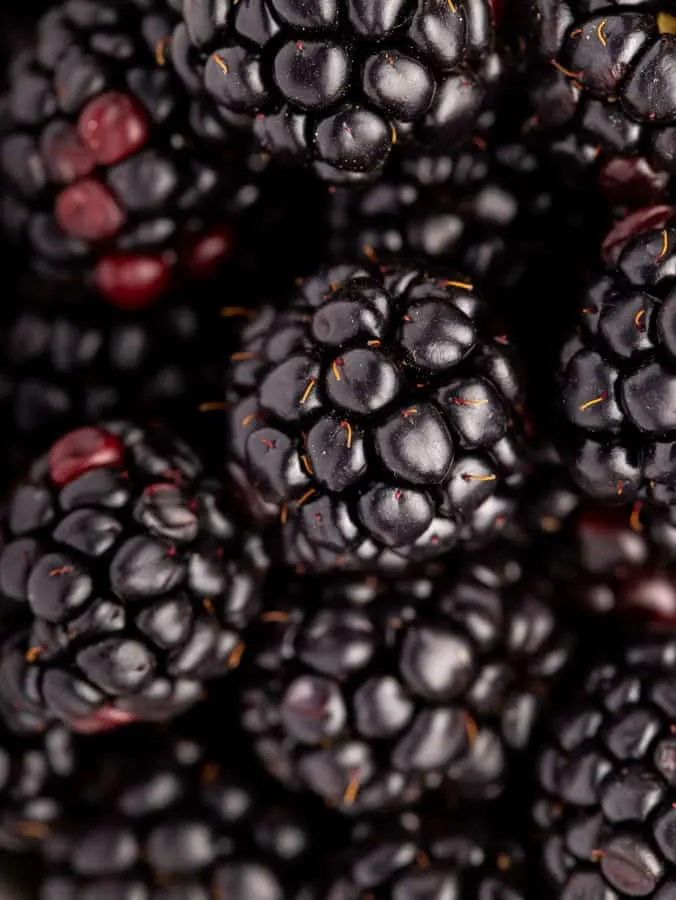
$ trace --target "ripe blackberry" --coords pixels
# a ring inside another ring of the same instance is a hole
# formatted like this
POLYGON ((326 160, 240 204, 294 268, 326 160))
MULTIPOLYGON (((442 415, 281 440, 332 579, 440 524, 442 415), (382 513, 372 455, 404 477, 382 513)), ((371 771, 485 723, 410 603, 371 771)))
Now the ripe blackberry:
POLYGON ((44 733, 30 738, 13 734, 4 721, 0 730, 0 848, 13 851, 34 849, 59 819, 63 809, 62 786, 75 776, 80 757, 72 734, 62 725, 53 726, 44 733))
POLYGON ((430 821, 426 809, 424 813, 409 813, 393 824, 373 826, 363 823, 356 827, 351 842, 341 860, 341 873, 321 896, 322 900, 359 900, 365 895, 394 897, 403 900, 425 897, 471 900, 526 900, 528 882, 525 849, 514 840, 502 837, 492 825, 480 818, 449 816, 430 821))
POLYGON ((676 258, 676 231, 667 206, 638 212, 631 220, 621 223, 605 242, 606 265, 582 297, 579 333, 564 345, 559 372, 564 414, 570 424, 571 462, 573 475, 586 492, 595 497, 630 502, 638 498, 666 505, 676 504, 676 481, 673 463, 676 416, 673 395, 676 384, 676 292, 673 288, 673 275, 676 258))
POLYGON ((611 660, 593 667, 578 698, 558 720, 538 762, 539 795, 534 811, 542 843, 542 860, 552 898, 622 898, 637 897, 667 900, 675 895, 676 829, 676 735, 673 727, 676 716, 676 644, 673 637, 628 645, 611 660))
POLYGON ((333 191, 329 211, 333 227, 333 248, 338 258, 352 257, 383 261, 400 258, 417 259, 427 265, 446 264, 450 258, 484 286, 506 288, 517 284, 537 251, 543 250, 547 235, 543 231, 557 213, 554 196, 556 185, 534 143, 531 147, 521 139, 507 140, 476 138, 473 146, 456 155, 405 155, 390 161, 380 181, 362 189, 338 188, 333 191))
POLYGON ((254 5, 214 4, 209 0, 192 0, 184 5, 184 22, 175 30, 171 53, 173 62, 191 90, 210 96, 227 122, 253 129, 261 146, 275 156, 288 156, 313 163, 320 175, 330 180, 352 180, 375 176, 382 169, 396 141, 414 137, 424 143, 456 148, 471 138, 494 82, 501 76, 502 60, 498 54, 492 5, 488 0, 470 0, 462 5, 446 2, 387 0, 328 0, 310 4, 287 0, 264 0, 254 5))
POLYGON ((200 418, 199 405, 219 397, 222 391, 219 367, 224 333, 220 332, 218 316, 206 294, 188 296, 186 291, 166 297, 162 303, 131 312, 113 310, 94 293, 54 290, 41 283, 19 286, 6 326, 0 328, 0 403, 11 438, 8 442, 13 471, 20 471, 28 456, 42 449, 68 429, 122 415, 135 415, 146 421, 160 419, 185 426, 185 433, 194 434, 200 418))
POLYGON ((97 731, 141 719, 165 719, 192 705, 201 697, 205 680, 219 676, 238 664, 243 650, 242 631, 259 609, 258 573, 263 561, 256 540, 238 528, 221 485, 203 478, 198 460, 187 447, 159 429, 143 429, 125 422, 79 429, 62 437, 34 464, 26 481, 12 492, 4 520, 4 545, 0 555, 0 589, 3 616, 15 620, 0 661, 0 698, 25 728, 39 728, 52 719, 62 719, 77 731, 97 731))
POLYGON ((451 568, 390 583, 358 578, 293 587, 270 597, 258 639, 253 639, 242 677, 243 725, 255 737, 255 750, 270 772, 291 789, 309 789, 345 814, 359 814, 410 805, 444 785, 453 793, 467 799, 484 800, 501 795, 573 650, 571 637, 542 596, 530 590, 518 560, 507 552, 496 551, 477 554, 457 572, 451 568))
POLYGON ((249 504, 263 517, 280 517, 284 560, 311 568, 388 566, 401 568, 413 560, 441 554, 458 543, 469 544, 488 539, 509 519, 528 467, 517 406, 523 392, 504 336, 494 336, 486 307, 467 280, 450 275, 434 278, 414 269, 340 265, 327 268, 302 282, 296 299, 280 313, 267 309, 243 334, 242 350, 232 355, 229 422, 232 470, 247 492, 249 504))
POLYGON ((246 773, 229 764, 229 755, 189 730, 184 734, 171 732, 162 741, 144 733, 135 736, 132 753, 100 753, 100 763, 76 781, 78 801, 67 811, 61 824, 41 843, 46 872, 39 900, 82 900, 86 898, 151 897, 244 900, 294 900, 303 878, 311 878, 316 863, 311 856, 319 839, 331 843, 325 821, 297 803, 292 808, 279 799, 271 786, 252 782, 246 773))
POLYGON ((523 0, 529 33, 524 49, 537 57, 531 76, 535 123, 551 137, 554 151, 575 168, 590 168, 609 195, 624 202, 654 202, 664 194, 672 174, 676 171, 676 83, 673 70, 676 59, 676 20, 662 2, 643 0, 629 5, 581 0, 523 0))
POLYGON ((223 156, 215 167, 204 154, 198 157, 188 122, 191 108, 170 69, 163 65, 166 47, 177 13, 178 0, 65 0, 44 14, 37 26, 37 38, 32 51, 20 57, 11 71, 0 149, 0 177, 4 178, 3 228, 30 248, 34 263, 54 277, 65 273, 90 274, 95 287, 119 307, 143 306, 165 292, 182 275, 207 275, 232 249, 232 235, 225 219, 233 183, 221 174, 231 165, 223 156))

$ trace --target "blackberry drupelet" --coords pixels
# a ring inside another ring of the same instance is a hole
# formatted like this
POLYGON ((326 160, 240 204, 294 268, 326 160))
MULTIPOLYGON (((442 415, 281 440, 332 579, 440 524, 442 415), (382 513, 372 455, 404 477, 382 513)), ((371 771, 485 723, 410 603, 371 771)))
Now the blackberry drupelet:
POLYGON ((11 312, 6 309, 7 322, 0 329, 0 403, 8 429, 12 471, 21 474, 30 458, 70 428, 128 414, 148 422, 160 419, 180 426, 185 434, 195 435, 197 426, 205 430, 208 424, 199 408, 222 394, 220 367, 223 342, 228 328, 219 329, 219 318, 208 294, 183 291, 165 297, 162 303, 131 312, 114 310, 97 295, 87 291, 55 290, 39 282, 18 287, 11 312))
POLYGON ((676 257, 676 231, 668 206, 641 211, 619 225, 605 242, 606 264, 582 296, 579 332, 566 343, 562 351, 559 374, 564 413, 569 425, 570 458, 574 477, 586 492, 597 498, 631 502, 637 498, 669 506, 676 503, 676 482, 673 463, 676 433, 676 408, 672 400, 676 381, 676 293, 673 276, 676 257))
POLYGON ((197 141, 190 127, 191 105, 164 59, 179 0, 65 0, 46 12, 37 25, 37 39, 32 51, 19 57, 11 72, 0 146, 0 178, 4 179, 3 228, 31 250, 32 261, 52 277, 89 275, 95 287, 119 307, 138 307, 153 301, 181 277, 209 274, 231 251, 233 240, 227 221, 233 182, 226 147, 215 161, 197 153, 197 141))
POLYGON ((503 61, 499 54, 492 5, 488 0, 470 0, 463 4, 393 0, 326 0, 310 4, 289 0, 264 0, 255 4, 224 3, 215 5, 209 0, 192 0, 184 5, 184 22, 176 29, 171 51, 173 62, 192 92, 212 98, 226 122, 253 130, 261 146, 275 156, 287 156, 312 163, 320 175, 329 180, 359 180, 378 175, 396 142, 412 139, 453 149, 470 139, 491 93, 502 74, 503 61))
POLYGON ((441 554, 454 545, 481 543, 500 530, 512 513, 528 467, 518 407, 523 390, 505 337, 493 333, 488 309, 467 280, 449 274, 433 278, 417 270, 400 267, 381 268, 347 264, 329 267, 302 282, 295 300, 280 313, 268 308, 243 334, 242 350, 232 355, 229 416, 231 469, 246 492, 249 505, 263 518, 278 518, 284 561, 313 569, 405 566, 416 560, 441 554))
POLYGON ((241 679, 244 728, 255 737, 255 750, 270 772, 290 789, 308 789, 348 816, 409 806, 440 790, 467 800, 488 800, 500 795, 527 747, 554 688, 566 669, 575 642, 551 608, 544 593, 530 589, 518 560, 504 549, 476 554, 457 571, 449 568, 391 583, 355 577, 335 582, 314 582, 270 594, 257 638, 252 639, 241 679))
POLYGON ((670 900, 676 890, 676 762, 676 691, 676 642, 671 638, 650 639, 624 647, 613 659, 592 669, 578 698, 557 722, 538 762, 539 796, 534 810, 542 844, 542 862, 550 883, 549 897, 570 900, 574 898, 649 898, 653 900, 670 900))
POLYGON ((456 816, 430 819, 428 810, 403 815, 395 824, 374 826, 363 823, 355 828, 351 843, 343 855, 341 873, 327 889, 318 894, 318 900, 359 900, 365 896, 395 897, 399 900, 416 900, 421 897, 477 900, 525 900, 529 883, 524 848, 514 840, 501 836, 493 824, 478 817, 456 816))
POLYGON ((676 20, 665 4, 652 0, 628 4, 574 0, 524 0, 527 35, 523 50, 534 54, 531 91, 535 124, 551 138, 553 151, 575 169, 590 169, 611 198, 634 204, 654 202, 663 196, 676 169, 676 20))
POLYGON ((301 879, 310 878, 317 863, 313 855, 323 841, 330 844, 330 835, 320 809, 317 819, 307 807, 295 802, 293 808, 278 797, 273 786, 250 779, 249 774, 229 764, 229 754, 211 746, 211 742, 187 730, 185 734, 171 732, 160 741, 152 735, 136 735, 133 754, 115 753, 100 754, 100 763, 77 781, 77 802, 72 804, 60 826, 41 843, 46 872, 39 900, 73 900, 150 897, 203 900, 293 900, 302 886, 301 879))
POLYGON ((125 422, 79 429, 62 437, 33 466, 27 479, 10 496, 4 523, 4 545, 0 555, 0 589, 2 616, 12 620, 12 638, 5 642, 0 662, 0 699, 24 729, 39 729, 52 719, 62 719, 77 731, 96 731, 143 719, 167 719, 193 704, 202 697, 204 681, 221 675, 238 665, 244 648, 242 631, 259 610, 259 573, 265 561, 256 538, 240 528, 223 486, 203 477, 199 461, 187 447, 159 428, 140 428, 125 422))

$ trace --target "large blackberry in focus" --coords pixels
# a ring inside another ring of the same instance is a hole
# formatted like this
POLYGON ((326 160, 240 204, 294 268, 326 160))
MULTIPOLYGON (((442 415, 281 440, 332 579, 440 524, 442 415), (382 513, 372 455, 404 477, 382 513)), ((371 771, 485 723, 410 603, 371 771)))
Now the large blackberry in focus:
POLYGON ((321 176, 330 180, 358 180, 378 175, 396 143, 415 138, 424 144, 455 148, 470 139, 495 83, 501 77, 503 62, 498 53, 492 4, 487 0, 470 0, 460 5, 446 0, 412 0, 331 0, 307 4, 288 0, 264 0, 255 4, 191 0, 183 5, 184 22, 175 30, 171 51, 173 62, 191 90, 212 98, 226 122, 254 130, 260 145, 274 156, 287 156, 312 163, 321 176))
POLYGON ((27 479, 11 493, 3 523, 4 541, 0 557, 0 613, 14 629, 0 656, 0 698, 16 726, 36 730, 52 719, 62 719, 77 731, 97 731, 141 719, 167 719, 193 704, 202 697, 204 681, 221 675, 238 665, 244 648, 242 631, 259 610, 258 576, 264 561, 257 542, 233 517, 225 488, 203 477, 199 461, 187 447, 159 428, 142 428, 123 422, 79 429, 62 437, 33 466, 27 479))
POLYGON ((534 810, 542 844, 542 863, 551 885, 547 896, 567 900, 574 898, 649 898, 653 900, 670 900, 676 890, 676 730, 676 643, 671 636, 628 645, 613 658, 592 668, 580 695, 554 725, 550 738, 540 756, 538 767, 539 797, 534 810))
POLYGON ((41 842, 45 871, 39 900, 84 900, 88 898, 187 898, 200 900, 294 900, 304 880, 312 878, 317 866, 316 852, 321 842, 331 845, 331 829, 319 809, 317 816, 306 806, 286 804, 271 785, 230 763, 231 755, 191 728, 158 735, 142 733, 133 736, 133 752, 101 752, 98 764, 76 779, 77 797, 58 826, 41 842))
POLYGON ((186 290, 164 298, 162 303, 131 312, 115 310, 90 291, 52 290, 40 283, 20 286, 6 324, 0 327, 0 400, 10 437, 7 441, 13 472, 20 472, 29 454, 39 451, 68 429, 122 415, 135 415, 147 421, 159 419, 180 425, 194 437, 197 426, 208 426, 200 406, 221 397, 220 357, 226 329, 219 330, 219 317, 206 290, 189 296, 186 290))
POLYGON ((327 268, 301 282, 296 299, 280 313, 268 308, 244 331, 241 350, 232 355, 229 421, 231 468, 245 491, 249 505, 261 518, 277 517, 285 561, 313 568, 402 567, 414 560, 439 555, 456 544, 474 544, 488 539, 501 529, 511 515, 528 467, 518 406, 524 392, 505 336, 493 332, 489 310, 466 279, 448 274, 433 277, 414 269, 340 265, 327 268))
POLYGON ((359 900, 365 896, 390 897, 406 900, 423 897, 474 900, 525 900, 531 880, 528 875, 524 848, 516 840, 503 837, 493 823, 478 817, 436 816, 436 820, 425 810, 406 814, 393 824, 375 826, 363 823, 356 827, 350 843, 341 858, 341 873, 332 884, 318 894, 318 900, 359 900))
POLYGON ((594 497, 631 502, 637 498, 668 506, 676 503, 676 471, 674 464, 676 429, 676 406, 673 401, 676 384, 676 285, 674 278, 676 255, 676 230, 668 206, 640 211, 618 225, 605 242, 606 265, 581 298, 578 334, 564 344, 559 373, 564 413, 569 423, 570 457, 574 476, 583 489, 594 497))
POLYGON ((11 70, 0 144, 0 177, 3 183, 2 228, 29 247, 32 262, 53 277, 88 275, 96 287, 119 307, 138 307, 154 300, 181 277, 207 274, 230 253, 233 243, 227 207, 233 193, 232 162, 225 144, 217 161, 198 151, 198 142, 191 128, 207 128, 200 115, 192 115, 190 104, 164 59, 179 0, 66 0, 46 12, 38 22, 36 42, 30 51, 20 56, 11 70))
POLYGON ((526 20, 524 50, 535 58, 530 77, 535 126, 550 137, 553 152, 575 170, 590 169, 610 198, 634 205, 655 202, 664 194, 676 169, 676 19, 667 4, 651 0, 628 4, 585 0, 522 0, 526 20))
POLYGON ((309 789, 343 813, 359 815, 412 804, 445 786, 451 796, 483 801, 502 794, 572 653, 573 639, 548 604, 547 596, 527 584, 520 562, 505 549, 480 552, 456 572, 452 563, 439 571, 391 583, 355 577, 333 583, 309 581, 294 588, 271 590, 258 639, 253 639, 242 675, 243 724, 255 739, 255 750, 270 772, 291 789, 309 789))

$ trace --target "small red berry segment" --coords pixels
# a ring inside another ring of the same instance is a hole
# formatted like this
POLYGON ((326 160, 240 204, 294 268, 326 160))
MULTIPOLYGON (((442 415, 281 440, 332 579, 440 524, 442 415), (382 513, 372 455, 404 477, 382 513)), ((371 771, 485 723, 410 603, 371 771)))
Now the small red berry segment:
POLYGON ((676 581, 667 572, 658 570, 652 571, 638 571, 630 578, 624 580, 620 586, 618 604, 620 612, 626 615, 636 615, 648 619, 652 625, 669 627, 673 629, 676 624, 676 581))
POLYGON ((609 264, 614 264, 627 243, 634 238, 649 231, 664 228, 675 213, 674 207, 667 205, 644 206, 615 223, 604 239, 602 245, 602 253, 604 261, 609 264))
POLYGON ((148 254, 118 253, 101 258, 94 269, 94 279, 97 289, 117 308, 128 310, 143 308, 153 303, 170 288, 172 271, 166 254, 148 254))
POLYGON ((58 225, 69 235, 88 241, 98 241, 113 238, 125 223, 125 215, 112 193, 98 179, 86 178, 62 190, 56 198, 55 213, 58 225))
POLYGON ((212 277, 227 258, 231 255, 234 243, 233 235, 231 231, 225 224, 205 233, 191 238, 187 243, 181 256, 181 260, 189 274, 198 278, 207 278, 212 277))
POLYGON ((669 178, 668 173, 655 170, 644 157, 614 157, 604 162, 599 171, 599 185, 605 196, 611 202, 628 204, 635 206, 657 203, 665 194, 669 178))
POLYGON ((51 179, 55 182, 61 184, 69 184, 90 174, 96 165, 96 159, 91 150, 81 140, 75 128, 70 124, 64 121, 56 121, 46 127, 41 140, 41 150, 51 179))
POLYGON ((78 733, 85 734, 95 734, 112 731, 119 727, 135 723, 137 719, 136 715, 111 707, 103 707, 90 716, 79 720, 71 724, 72 730, 78 733))
POLYGON ((124 449, 122 443, 117 436, 96 427, 83 427, 67 434, 52 445, 49 454, 49 472, 52 482, 60 488, 92 469, 115 466, 122 467, 124 458, 124 449))
POLYGON ((88 103, 81 112, 77 124, 78 132, 81 139, 93 153, 98 163, 102 165, 112 165, 135 153, 147 143, 149 132, 149 127, 146 113, 139 103, 131 97, 121 92, 109 91, 98 96, 88 103))

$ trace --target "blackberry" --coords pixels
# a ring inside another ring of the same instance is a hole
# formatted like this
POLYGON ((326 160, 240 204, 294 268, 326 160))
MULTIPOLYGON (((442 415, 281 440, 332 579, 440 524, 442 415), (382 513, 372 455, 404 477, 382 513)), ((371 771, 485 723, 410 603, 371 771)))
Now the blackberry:
POLYGON ((62 719, 77 731, 97 731, 137 720, 169 718, 201 698, 205 680, 219 676, 238 664, 243 650, 242 631, 259 609, 258 574, 264 563, 257 539, 242 531, 230 510, 224 487, 202 476, 200 465, 191 450, 160 428, 142 428, 123 422, 76 430, 59 439, 32 467, 28 478, 11 493, 4 521, 4 545, 0 555, 0 592, 3 616, 12 632, 4 647, 0 664, 0 699, 25 729, 39 729, 52 719, 62 719))
POLYGON ((30 248, 33 262, 52 277, 90 277, 96 288, 120 307, 137 307, 153 301, 181 277, 207 274, 230 253, 233 243, 226 206, 234 187, 221 173, 234 168, 225 148, 214 165, 205 154, 198 155, 189 123, 191 109, 164 59, 179 0, 66 0, 45 13, 37 24, 37 37, 32 51, 19 57, 11 71, 0 148, 0 176, 4 180, 3 225, 7 232, 30 248))
POLYGON ((83 900, 95 897, 166 897, 199 900, 226 897, 230 900, 294 900, 304 877, 310 877, 315 865, 311 854, 318 842, 315 829, 321 828, 321 841, 330 841, 325 821, 297 803, 293 809, 259 778, 255 784, 248 773, 230 762, 229 754, 188 729, 160 737, 144 734, 135 736, 133 756, 110 752, 99 754, 100 762, 77 781, 77 800, 41 845, 46 870, 39 900, 83 900))
POLYGON ((457 148, 470 138, 503 67, 490 0, 469 0, 465 4, 393 0, 334 0, 310 4, 287 0, 265 0, 254 5, 214 4, 209 0, 192 0, 184 5, 184 21, 175 30, 171 53, 174 64, 192 91, 212 98, 226 122, 253 130, 261 146, 275 156, 287 156, 312 163, 321 176, 330 180, 358 180, 378 175, 397 141, 410 139, 457 148))
POLYGON ((194 433, 200 418, 199 405, 220 396, 222 389, 219 368, 222 343, 218 317, 205 294, 187 296, 186 290, 169 296, 161 303, 131 312, 115 310, 90 291, 55 290, 33 283, 18 288, 13 309, 0 333, 0 404, 11 435, 8 448, 12 455, 12 470, 19 473, 26 459, 70 428, 127 414, 173 422, 194 433), (200 367, 194 364, 199 355, 200 367))
POLYGON ((665 193, 676 167, 676 81, 672 70, 676 56, 676 18, 657 0, 646 0, 628 5, 584 0, 525 0, 523 5, 530 35, 523 49, 535 56, 531 80, 535 123, 551 138, 553 150, 575 169, 590 169, 608 195, 622 202, 654 202, 665 193))
POLYGON ((648 639, 627 645, 612 658, 592 668, 578 697, 557 721, 538 761, 539 794, 534 810, 542 844, 542 863, 550 883, 551 898, 596 897, 620 898, 641 897, 665 900, 674 895, 676 855, 675 835, 676 737, 673 724, 676 716, 675 674, 676 642, 672 637, 648 639))
POLYGON ((463 565, 388 583, 372 577, 309 584, 270 595, 258 638, 252 639, 242 677, 243 725, 254 737, 255 750, 270 772, 290 789, 309 789, 348 816, 412 805, 426 795, 442 789, 467 800, 489 800, 501 794, 527 746, 554 686, 565 670, 573 648, 571 636, 548 605, 547 595, 531 590, 518 558, 498 548, 473 556, 463 565))
POLYGON ((35 849, 62 815, 64 806, 62 787, 75 777, 81 757, 73 735, 62 725, 53 726, 43 734, 30 737, 15 735, 3 721, 0 731, 0 847, 13 852, 35 849))
POLYGON ((342 873, 321 896, 323 900, 360 900, 364 893, 413 900, 420 897, 459 898, 463 900, 482 900, 492 898, 503 900, 525 900, 529 883, 524 848, 516 841, 502 836, 497 830, 480 817, 440 818, 430 821, 426 813, 409 813, 393 824, 375 826, 362 823, 357 827, 342 861, 342 873))
POLYGON ((535 142, 530 145, 521 139, 494 138, 476 137, 473 146, 455 155, 401 155, 387 164, 381 180, 360 190, 344 188, 333 190, 329 213, 333 226, 333 248, 338 258, 359 257, 384 262, 398 258, 417 259, 428 265, 446 264, 450 258, 483 285, 503 289, 518 284, 536 251, 544 249, 543 226, 547 227, 556 213, 556 181, 547 177, 549 173, 535 142))
POLYGON ((641 211, 628 221, 624 221, 605 243, 606 264, 582 296, 579 333, 566 342, 562 352, 559 375, 565 416, 569 424, 572 472, 583 489, 593 497, 630 502, 639 499, 669 506, 676 503, 676 483, 673 460, 676 419, 672 395, 676 384, 676 295, 673 279, 676 233, 667 207, 641 211))
POLYGON ((528 467, 518 407, 522 389, 505 336, 494 336, 486 307, 465 278, 448 275, 437 277, 402 267, 382 268, 347 264, 330 267, 303 281, 293 302, 278 314, 269 308, 243 333, 242 349, 232 356, 229 418, 231 469, 247 493, 249 505, 262 517, 280 517, 284 560, 310 568, 401 567, 417 559, 438 555, 457 544, 478 543, 491 537, 510 518, 528 467))

